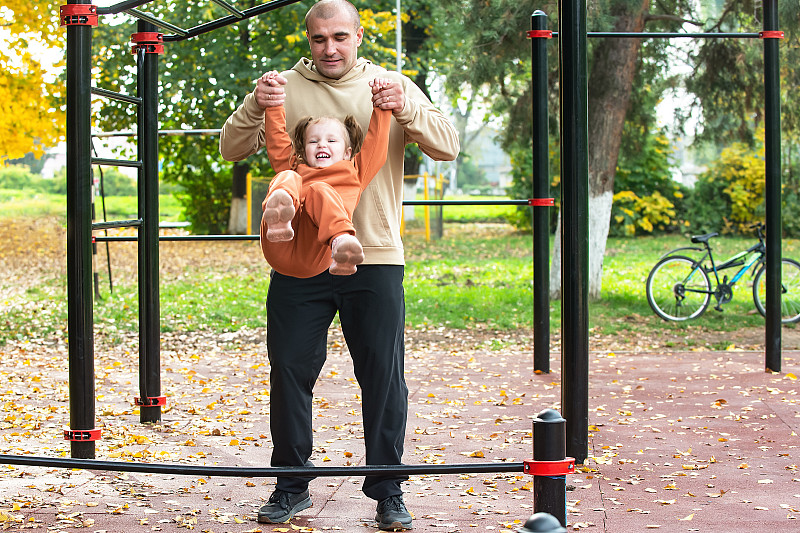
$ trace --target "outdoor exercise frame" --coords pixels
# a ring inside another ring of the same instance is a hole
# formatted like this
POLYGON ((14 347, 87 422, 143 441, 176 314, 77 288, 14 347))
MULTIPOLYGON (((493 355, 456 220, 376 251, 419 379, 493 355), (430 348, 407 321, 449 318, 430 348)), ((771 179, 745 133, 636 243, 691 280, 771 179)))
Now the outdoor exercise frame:
MULTIPOLYGON (((765 369, 778 373, 781 369, 780 268, 781 262, 780 81, 778 42, 784 35, 778 28, 778 0, 763 0, 763 31, 756 33, 677 33, 587 32, 585 0, 559 1, 560 136, 562 151, 561 163, 562 323, 562 412, 567 422, 566 454, 579 460, 586 457, 588 446, 588 136, 587 37, 610 38, 762 38, 764 47, 765 123, 765 194, 767 235, 765 345, 765 369), (570 152, 565 154, 564 147, 570 147, 570 152)), ((545 21, 532 24, 531 38, 543 44, 549 36, 545 21)), ((546 103, 534 101, 534 120, 546 103)), ((534 98, 545 99, 546 93, 534 90, 534 98)), ((534 165, 534 188, 539 178, 534 165)), ((546 57, 546 52, 539 50, 538 58, 546 57)), ((534 142, 542 134, 534 130, 534 142)), ((538 54, 534 50, 534 66, 538 54)))
MULTIPOLYGON (((138 227, 139 236, 140 336, 140 421, 159 421, 164 400, 160 390, 158 258, 158 54, 163 52, 163 43, 184 40, 293 3, 298 0, 276 0, 241 12, 223 0, 212 0, 232 14, 185 31, 134 9, 153 0, 128 0, 104 9, 86 2, 71 0, 61 9, 62 24, 67 26, 67 242, 70 426, 64 436, 71 441, 72 460, 28 457, 13 459, 3 456, 0 462, 131 471, 164 471, 162 466, 82 460, 94 458, 99 431, 95 427, 93 321, 91 269, 92 231, 114 227, 138 227), (91 29, 98 23, 98 15, 126 12, 140 19, 133 38, 138 74, 137 97, 91 87, 91 29), (90 93, 134 104, 138 109, 138 161, 91 158, 90 93), (139 174, 139 211, 137 220, 91 223, 91 165, 100 164, 136 167, 139 174), (159 26, 176 32, 166 36, 156 31, 159 26)), ((530 36, 533 40, 534 150, 533 200, 509 201, 518 205, 550 206, 547 165, 546 38, 559 35, 559 47, 561 147, 571 147, 569 157, 562 156, 562 339, 562 404, 566 420, 566 454, 583 463, 588 453, 588 130, 586 37, 618 38, 731 37, 764 39, 766 183, 767 243, 766 370, 781 371, 780 278, 781 247, 780 192, 780 99, 777 0, 764 0, 764 31, 754 34, 586 33, 586 0, 559 2, 559 33, 546 31, 546 16, 540 10, 533 14, 530 36)), ((534 209, 534 365, 549 365, 549 310, 547 274, 549 258, 546 210, 534 209)), ((398 473, 491 472, 528 471, 528 464, 488 464, 480 465, 441 465, 348 467, 346 474, 337 469, 314 469, 315 475, 352 475, 387 472, 398 473)), ((288 475, 279 469, 236 469, 225 475, 288 475)), ((182 466, 182 473, 196 473, 182 466)), ((293 476, 303 470, 291 469, 293 476)))

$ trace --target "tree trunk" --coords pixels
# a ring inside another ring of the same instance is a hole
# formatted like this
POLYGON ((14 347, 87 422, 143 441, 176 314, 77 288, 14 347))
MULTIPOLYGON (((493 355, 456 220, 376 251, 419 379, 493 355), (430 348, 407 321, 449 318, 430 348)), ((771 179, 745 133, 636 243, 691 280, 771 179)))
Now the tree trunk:
MULTIPOLYGON (((591 62, 592 68, 588 84, 589 196, 589 299, 598 300, 601 293, 603 260, 609 229, 615 174, 625 119, 641 46, 641 40, 629 38, 610 38, 596 44, 591 62)), ((639 10, 630 13, 630 4, 612 6, 612 14, 616 15, 615 32, 641 32, 644 27, 645 17, 649 8, 649 0, 640 0, 639 10)), ((550 292, 552 298, 560 298, 561 278, 560 256, 561 252, 560 231, 560 213, 554 249, 554 257, 550 275, 550 292)))

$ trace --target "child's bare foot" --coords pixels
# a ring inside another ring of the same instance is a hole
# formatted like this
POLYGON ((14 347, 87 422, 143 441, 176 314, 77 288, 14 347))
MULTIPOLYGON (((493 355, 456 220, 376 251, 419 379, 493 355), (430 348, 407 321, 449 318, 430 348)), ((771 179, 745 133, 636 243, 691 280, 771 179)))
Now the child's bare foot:
POLYGON ((355 236, 348 234, 344 234, 334 238, 331 245, 333 262, 329 268, 330 273, 336 275, 351 275, 355 273, 357 269, 357 265, 364 261, 364 255, 362 246, 355 236))
POLYGON ((291 226, 291 221, 294 217, 295 211, 292 198, 286 191, 278 189, 273 192, 268 196, 265 207, 264 218, 268 225, 267 234, 267 240, 271 242, 291 241, 294 236, 294 232, 291 226))

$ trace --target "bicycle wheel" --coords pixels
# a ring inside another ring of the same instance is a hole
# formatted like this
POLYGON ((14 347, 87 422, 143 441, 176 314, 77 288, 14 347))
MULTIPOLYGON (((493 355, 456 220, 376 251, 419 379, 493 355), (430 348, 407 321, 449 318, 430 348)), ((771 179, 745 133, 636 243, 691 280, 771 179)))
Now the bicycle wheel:
POLYGON ((699 317, 709 306, 711 294, 709 277, 700 265, 687 256, 669 256, 659 261, 650 272, 646 284, 646 293, 648 302, 653 311, 664 320, 673 321, 682 321, 699 317))
MULTIPOLYGON (((800 321, 800 263, 792 259, 783 259, 782 260, 781 285, 781 323, 795 323, 800 321)), ((765 304, 766 300, 766 264, 756 274, 753 284, 753 296, 755 305, 762 316, 766 316, 765 304)))

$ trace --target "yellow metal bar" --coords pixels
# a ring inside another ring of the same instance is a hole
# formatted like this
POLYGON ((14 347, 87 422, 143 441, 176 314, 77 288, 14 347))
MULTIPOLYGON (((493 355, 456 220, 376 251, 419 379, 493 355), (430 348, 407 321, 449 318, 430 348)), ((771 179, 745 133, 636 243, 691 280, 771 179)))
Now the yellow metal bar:
POLYGON ((246 198, 247 220, 247 229, 248 233, 253 233, 252 222, 252 179, 251 173, 248 173, 246 177, 246 198))
MULTIPOLYGON (((425 234, 426 242, 430 242, 430 206, 425 204, 424 210, 425 234)), ((424 200, 429 200, 428 181, 429 176, 426 171, 423 175, 424 181, 424 200)))

